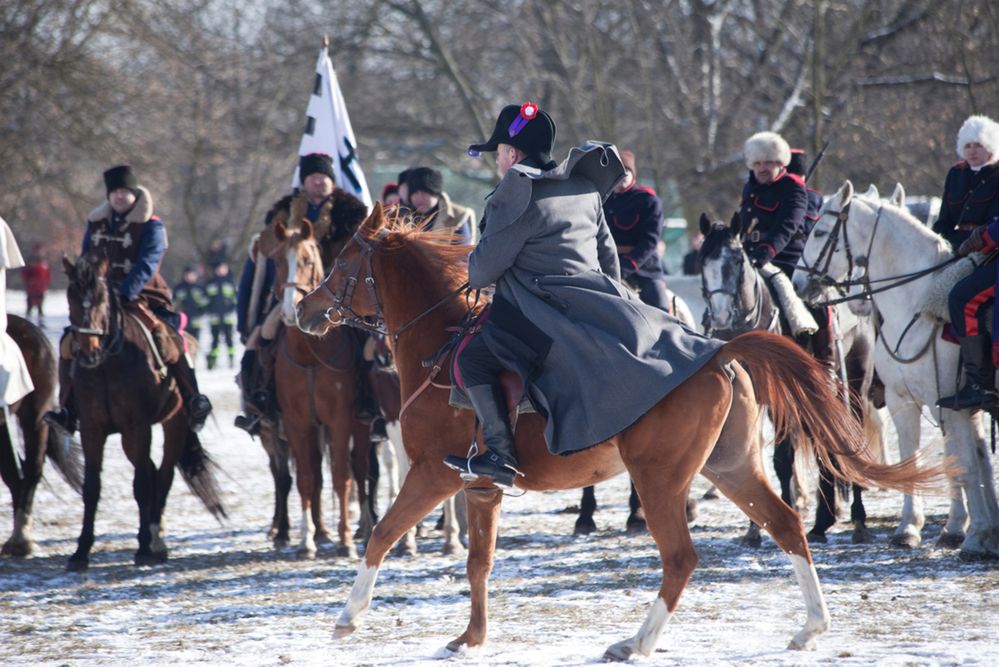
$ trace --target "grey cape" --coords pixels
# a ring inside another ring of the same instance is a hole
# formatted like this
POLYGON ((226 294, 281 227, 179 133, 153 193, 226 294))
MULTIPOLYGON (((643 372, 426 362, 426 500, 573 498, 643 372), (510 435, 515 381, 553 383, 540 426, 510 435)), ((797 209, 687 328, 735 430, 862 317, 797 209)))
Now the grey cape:
POLYGON ((621 284, 616 248, 603 215, 602 202, 625 171, 614 145, 589 142, 572 150, 565 161, 547 172, 520 164, 510 168, 486 204, 484 234, 469 259, 469 283, 478 289, 496 283, 496 304, 479 335, 504 366, 518 373, 525 381, 530 402, 547 420, 545 435, 551 453, 565 454, 592 447, 626 429, 712 358, 723 343, 694 333, 663 311, 645 304, 621 284))

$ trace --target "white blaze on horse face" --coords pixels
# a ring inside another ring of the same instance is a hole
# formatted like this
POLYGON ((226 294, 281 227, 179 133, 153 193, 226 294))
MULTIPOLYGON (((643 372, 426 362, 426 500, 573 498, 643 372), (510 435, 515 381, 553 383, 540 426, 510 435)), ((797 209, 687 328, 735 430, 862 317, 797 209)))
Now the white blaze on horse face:
POLYGON ((358 616, 370 606, 379 567, 367 565, 363 559, 358 567, 358 571, 348 601, 336 623, 335 636, 341 637, 351 633, 356 629, 355 623, 358 616))
POLYGON ((297 326, 297 314, 295 306, 297 305, 297 289, 295 285, 297 281, 298 268, 297 255, 294 247, 289 247, 286 253, 286 260, 288 269, 288 273, 283 293, 282 312, 282 318, 286 326, 297 326))
POLYGON ((790 554, 789 557, 794 568, 795 576, 804 598, 807 612, 806 622, 802 630, 798 632, 792 640, 788 648, 795 650, 805 650, 812 649, 818 636, 827 631, 830 625, 830 617, 824 599, 814 565, 802 556, 790 554))
POLYGON ((709 294, 708 305, 711 324, 714 329, 724 330, 732 327, 733 294, 717 291, 725 289, 723 268, 727 260, 726 255, 723 251, 718 257, 706 258, 702 266, 702 270, 704 285, 709 294))

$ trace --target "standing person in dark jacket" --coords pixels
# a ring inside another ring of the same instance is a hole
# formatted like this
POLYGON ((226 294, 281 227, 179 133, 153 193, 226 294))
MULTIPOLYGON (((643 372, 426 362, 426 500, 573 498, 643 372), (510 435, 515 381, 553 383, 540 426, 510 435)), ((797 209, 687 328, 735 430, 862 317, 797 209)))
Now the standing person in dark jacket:
POLYGON ((216 367, 221 339, 225 339, 230 369, 234 367, 235 348, 233 338, 233 331, 235 320, 235 311, 237 302, 236 293, 236 286, 230 273, 228 264, 223 261, 215 266, 212 278, 206 282, 204 292, 208 302, 206 310, 212 337, 210 350, 207 356, 207 363, 209 370, 216 367))
POLYGON ((173 291, 174 299, 178 309, 186 315, 188 320, 186 330, 196 341, 200 341, 202 319, 208 302, 204 289, 198 280, 198 273, 195 266, 191 265, 185 268, 181 281, 174 286, 173 291))
MULTIPOLYGON (((107 199, 89 214, 82 247, 82 255, 94 250, 109 260, 108 280, 117 291, 126 309, 133 313, 150 331, 184 400, 191 428, 196 431, 201 429, 212 409, 209 399, 200 392, 195 374, 182 351, 173 362, 169 351, 184 348, 176 330, 181 319, 173 310, 171 289, 159 272, 159 266, 167 248, 166 232, 163 222, 154 213, 152 198, 148 190, 139 185, 130 165, 120 165, 103 172, 107 199)), ((77 422, 72 398, 71 359, 62 354, 60 361, 60 409, 46 413, 46 420, 70 432, 75 431, 77 422)), ((65 350, 68 346, 60 344, 60 349, 65 350)))
MULTIPOLYGON (((948 172, 940 218, 933 228, 953 242, 958 238, 965 238, 956 251, 962 256, 977 251, 990 251, 999 246, 999 168, 996 161, 999 156, 999 124, 984 116, 971 116, 961 127, 957 137, 957 153, 964 159, 948 172)), ((992 337, 988 332, 987 313, 994 304, 997 286, 996 264, 992 261, 980 266, 954 286, 949 295, 951 322, 959 338, 965 377, 963 387, 954 395, 941 398, 936 405, 956 410, 992 409, 999 406, 999 398, 995 386, 995 362, 999 357, 999 343, 994 342, 999 333, 994 320, 992 337)))
POLYGON ((604 204, 604 214, 616 245, 622 280, 638 291, 642 301, 670 313, 671 307, 667 293, 665 276, 658 252, 658 245, 662 232, 664 220, 661 201, 652 189, 637 184, 637 173, 634 152, 623 149, 620 153, 626 172, 625 177, 614 189, 604 204))
POLYGON ((996 122, 986 116, 970 116, 959 130, 957 141, 957 153, 961 160, 950 168, 946 177, 939 216, 932 229, 949 241, 955 250, 966 240, 975 229, 990 222, 999 212, 999 131, 996 122))

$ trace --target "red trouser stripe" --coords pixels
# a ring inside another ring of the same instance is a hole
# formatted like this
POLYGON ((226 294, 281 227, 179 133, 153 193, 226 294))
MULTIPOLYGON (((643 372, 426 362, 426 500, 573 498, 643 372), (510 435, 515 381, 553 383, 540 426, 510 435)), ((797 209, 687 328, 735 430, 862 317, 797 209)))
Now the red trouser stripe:
POLYGON ((978 312, 986 302, 994 298, 996 293, 996 287, 993 285, 979 293, 973 298, 967 302, 964 308, 964 315, 966 332, 965 336, 976 336, 980 334, 978 322, 978 312))

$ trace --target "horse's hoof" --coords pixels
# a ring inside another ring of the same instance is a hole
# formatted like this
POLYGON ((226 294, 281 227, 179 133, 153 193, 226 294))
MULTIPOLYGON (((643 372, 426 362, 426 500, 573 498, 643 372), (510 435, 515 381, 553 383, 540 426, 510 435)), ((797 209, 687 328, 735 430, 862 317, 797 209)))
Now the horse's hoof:
POLYGON ((351 559, 358 559, 358 554, 356 548, 353 544, 345 545, 341 544, 336 550, 336 557, 345 557, 351 559))
POLYGON ((626 524, 626 534, 633 535, 644 534, 648 532, 647 525, 645 520, 636 516, 632 515, 628 517, 626 524))
POLYGON ((851 540, 853 544, 865 544, 873 542, 873 534, 865 524, 856 524, 852 533, 851 540))
POLYGON ((577 519, 574 528, 574 535, 580 536, 581 535, 588 535, 596 531, 597 529, 594 521, 588 520, 577 519))
POLYGON ((330 544, 335 543, 330 533, 326 530, 317 530, 314 535, 314 539, 317 545, 330 544))
POLYGON ((162 564, 166 562, 168 558, 167 553, 143 552, 136 551, 133 561, 136 566, 150 566, 162 564))
POLYGON ((921 536, 911 533, 897 533, 889 536, 889 544, 896 547, 911 549, 917 548, 921 543, 921 536))
POLYGON ((393 555, 397 557, 412 557, 417 555, 418 551, 415 540, 405 540, 405 539, 397 544, 392 551, 393 555))
POLYGON ((828 536, 823 532, 818 532, 813 530, 808 532, 806 536, 807 540, 810 544, 824 544, 828 542, 828 536))
POLYGON ((701 496, 701 500, 709 501, 712 500, 716 500, 720 497, 717 491, 713 486, 701 496))
POLYGON ((622 641, 610 646, 603 655, 603 661, 614 661, 621 662, 629 660, 635 652, 631 641, 622 641))
POLYGON ((280 535, 273 538, 273 547, 277 550, 281 550, 289 546, 290 542, 288 535, 280 536, 280 535))
POLYGON ((960 548, 965 540, 965 533, 944 532, 941 533, 936 542, 936 545, 941 548, 955 549, 960 548))
POLYGON ((337 624, 334 629, 333 635, 334 639, 340 639, 346 637, 350 635, 356 630, 356 626, 352 624, 344 625, 337 624))
POLYGON ((755 535, 747 534, 737 540, 742 546, 753 549, 758 549, 762 547, 762 538, 759 534, 755 535))
POLYGON ((0 555, 18 558, 23 558, 32 554, 34 550, 34 544, 30 541, 18 541, 8 540, 0 550, 0 555))
POLYGON ((66 567, 66 572, 84 572, 88 570, 89 566, 89 560, 86 556, 80 557, 73 555, 68 561, 66 567))
POLYGON ((445 542, 442 551, 442 555, 448 556, 461 555, 465 553, 465 548, 460 543, 454 542, 445 542))
POLYGON ((307 560, 311 560, 316 558, 317 550, 315 546, 299 546, 296 550, 296 556, 300 559, 307 560))

